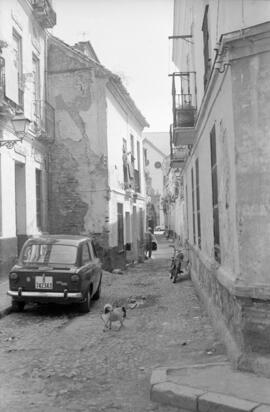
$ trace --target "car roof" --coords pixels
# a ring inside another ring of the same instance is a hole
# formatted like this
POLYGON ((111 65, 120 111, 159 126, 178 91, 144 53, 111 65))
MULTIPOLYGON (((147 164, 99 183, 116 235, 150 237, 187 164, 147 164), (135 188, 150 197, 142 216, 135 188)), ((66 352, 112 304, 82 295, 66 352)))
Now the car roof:
POLYGON ((49 243, 67 245, 72 245, 77 246, 84 241, 92 239, 88 236, 78 235, 64 235, 66 234, 59 235, 55 234, 53 235, 47 234, 42 234, 44 235, 35 236, 31 237, 28 241, 32 243, 49 243))

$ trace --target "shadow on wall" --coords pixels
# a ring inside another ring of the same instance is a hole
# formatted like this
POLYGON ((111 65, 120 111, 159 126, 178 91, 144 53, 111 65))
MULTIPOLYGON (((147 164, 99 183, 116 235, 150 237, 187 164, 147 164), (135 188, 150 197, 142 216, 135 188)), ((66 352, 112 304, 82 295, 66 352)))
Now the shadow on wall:
POLYGON ((77 225, 75 224, 75 220, 71 220, 69 225, 65 223, 62 230, 58 227, 50 230, 50 234, 84 235, 92 237, 98 257, 101 259, 103 270, 111 271, 114 269, 125 269, 127 264, 145 260, 144 259, 144 232, 140 235, 135 232, 135 236, 133 236, 133 240, 128 239, 128 243, 124 238, 124 228, 123 226, 121 240, 116 246, 109 246, 109 238, 111 234, 114 234, 114 238, 118 239, 119 228, 117 222, 113 224, 104 224, 101 232, 95 232, 90 230, 82 229, 82 221, 77 219, 77 225))
MULTIPOLYGON (((81 234, 89 236, 93 238, 97 254, 101 260, 103 270, 111 271, 114 269, 125 269, 127 264, 145 260, 144 259, 144 239, 136 239, 136 245, 132 242, 123 243, 118 246, 110 247, 109 244, 109 232, 118 233, 118 228, 117 224, 110 225, 109 229, 103 229, 103 232, 99 233, 91 232, 82 232, 80 229, 73 226, 68 231, 66 227, 64 231, 51 231, 51 234, 62 234, 77 235, 81 234)), ((15 238, 0 240, 0 281, 6 279, 11 268, 14 265, 23 244, 30 236, 25 236, 19 239, 15 238)))
POLYGON ((118 224, 116 223, 108 226, 108 229, 103 229, 103 233, 98 233, 88 232, 87 234, 91 236, 94 240, 96 251, 98 255, 102 262, 102 266, 104 270, 112 271, 114 269, 125 269, 127 264, 137 262, 142 262, 144 259, 144 234, 135 236, 134 241, 127 239, 130 241, 124 241, 124 233, 122 237, 123 240, 119 242, 119 244, 115 246, 109 246, 109 237, 110 233, 114 233, 118 238, 118 224))

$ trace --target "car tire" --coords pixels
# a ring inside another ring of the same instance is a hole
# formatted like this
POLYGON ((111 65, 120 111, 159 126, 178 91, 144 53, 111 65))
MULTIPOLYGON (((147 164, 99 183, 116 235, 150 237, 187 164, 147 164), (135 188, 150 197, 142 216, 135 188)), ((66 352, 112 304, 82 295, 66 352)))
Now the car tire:
POLYGON ((99 284, 99 285, 97 290, 93 296, 92 299, 94 300, 98 300, 100 298, 101 292, 101 278, 99 284))
POLYGON ((86 296, 85 301, 83 301, 80 305, 80 312, 83 313, 88 313, 90 312, 91 296, 90 288, 87 292, 86 296))
POLYGON ((24 309, 25 303, 24 301, 20 301, 12 300, 12 311, 15 312, 22 312, 24 309))

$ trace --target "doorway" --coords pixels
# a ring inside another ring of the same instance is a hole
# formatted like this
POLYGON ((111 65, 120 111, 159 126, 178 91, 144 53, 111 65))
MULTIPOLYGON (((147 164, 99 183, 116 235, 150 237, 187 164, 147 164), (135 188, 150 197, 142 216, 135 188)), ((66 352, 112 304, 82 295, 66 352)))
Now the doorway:
POLYGON ((138 258, 138 251, 137 228, 137 211, 136 206, 133 206, 132 221, 132 239, 134 256, 134 260, 137 260, 138 258))
POLYGON ((26 186, 25 169, 25 165, 19 162, 15 162, 15 202, 16 224, 17 248, 19 253, 23 244, 27 238, 26 231, 26 186))

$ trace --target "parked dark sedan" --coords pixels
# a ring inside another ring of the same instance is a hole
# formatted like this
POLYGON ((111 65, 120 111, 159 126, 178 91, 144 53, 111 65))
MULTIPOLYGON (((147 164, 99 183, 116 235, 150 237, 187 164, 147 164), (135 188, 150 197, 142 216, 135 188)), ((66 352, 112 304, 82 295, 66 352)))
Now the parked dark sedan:
POLYGON ((79 303, 81 312, 89 312, 91 299, 95 300, 99 299, 101 291, 102 272, 101 263, 96 254, 92 238, 80 236, 56 235, 43 235, 39 237, 33 237, 26 241, 22 249, 17 263, 11 270, 9 276, 9 291, 7 292, 12 298, 12 306, 15 311, 22 311, 27 302, 46 303, 50 302, 59 303, 79 303))

